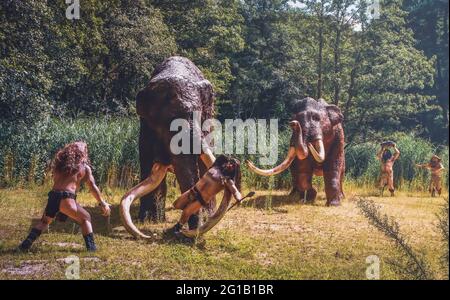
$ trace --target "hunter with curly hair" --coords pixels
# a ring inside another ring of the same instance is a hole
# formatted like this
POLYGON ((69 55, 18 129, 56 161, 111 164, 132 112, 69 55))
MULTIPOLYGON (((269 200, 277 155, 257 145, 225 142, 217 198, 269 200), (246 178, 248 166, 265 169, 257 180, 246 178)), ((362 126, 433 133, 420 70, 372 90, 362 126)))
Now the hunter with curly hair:
POLYGON ((101 207, 105 217, 110 214, 110 206, 102 199, 100 191, 95 182, 89 162, 87 144, 83 142, 74 142, 67 145, 56 153, 52 167, 54 184, 52 189, 48 194, 48 201, 42 217, 40 221, 31 231, 27 237, 19 246, 19 250, 24 251, 28 250, 34 242, 56 217, 59 221, 64 221, 69 217, 79 224, 85 241, 87 250, 92 251, 96 250, 91 222, 90 214, 76 202, 76 193, 82 182, 86 183, 90 191, 101 207))

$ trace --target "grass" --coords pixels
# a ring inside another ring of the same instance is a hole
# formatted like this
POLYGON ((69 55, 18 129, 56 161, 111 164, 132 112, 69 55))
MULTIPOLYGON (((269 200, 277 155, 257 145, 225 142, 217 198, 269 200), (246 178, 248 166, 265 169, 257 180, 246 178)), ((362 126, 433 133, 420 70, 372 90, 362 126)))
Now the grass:
MULTIPOLYGON (((400 279, 385 261, 394 259, 398 254, 388 239, 369 224, 356 207, 356 196, 367 196, 381 206, 383 211, 396 218, 413 248, 421 250, 433 269, 438 269, 442 246, 436 216, 445 202, 443 198, 431 198, 424 193, 399 192, 395 198, 379 197, 376 190, 364 190, 347 185, 346 198, 341 207, 333 208, 325 207, 324 193, 320 191, 315 205, 302 205, 285 196, 288 191, 258 191, 254 200, 229 212, 215 228, 205 236, 204 242, 193 245, 166 241, 158 237, 154 242, 132 240, 120 225, 117 206, 124 191, 116 189, 109 191, 109 199, 114 205, 111 221, 113 231, 109 232, 105 219, 101 217, 92 197, 84 191, 80 193, 79 202, 91 212, 99 250, 93 254, 85 252, 82 237, 71 222, 51 224, 50 232, 43 235, 32 249, 32 253, 16 254, 11 251, 27 234, 32 219, 39 218, 46 200, 47 187, 36 187, 29 189, 0 189, 0 279, 65 279, 66 264, 63 259, 73 254, 80 257, 80 279, 365 279, 366 256, 377 255, 381 260, 381 279, 400 279), (266 210, 267 198, 271 198, 271 208, 266 210)), ((139 225, 142 230, 160 233, 174 223, 179 216, 178 211, 168 211, 167 223, 139 225)), ((175 199, 176 192, 170 191, 168 203, 175 199)), ((440 274, 437 278, 444 278, 446 274, 440 274)))

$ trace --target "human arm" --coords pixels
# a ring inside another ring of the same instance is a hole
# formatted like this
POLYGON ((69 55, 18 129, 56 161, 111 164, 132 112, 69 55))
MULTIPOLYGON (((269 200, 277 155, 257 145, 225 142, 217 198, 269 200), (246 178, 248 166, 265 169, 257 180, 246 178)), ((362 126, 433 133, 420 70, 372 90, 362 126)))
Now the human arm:
POLYGON ((416 164, 416 167, 422 168, 431 169, 431 167, 429 163, 424 163, 426 164, 416 164))
POLYGON ((225 184, 227 188, 232 194, 234 198, 238 201, 241 201, 242 197, 243 198, 241 194, 237 188, 233 180, 231 179, 227 179, 225 182, 225 184))
POLYGON ((93 196, 97 201, 101 207, 103 212, 103 215, 108 216, 110 215, 110 207, 108 203, 102 199, 100 191, 95 182, 95 180, 93 176, 91 168, 88 166, 86 166, 86 173, 85 177, 86 179, 86 183, 90 191, 93 196))
POLYGON ((386 147, 382 145, 380 149, 377 153, 376 155, 377 159, 381 161, 382 160, 382 156, 385 148, 386 147))
POLYGON ((394 148, 394 152, 393 156, 391 160, 394 161, 395 161, 399 158, 400 154, 400 152, 395 143, 393 147, 394 148))

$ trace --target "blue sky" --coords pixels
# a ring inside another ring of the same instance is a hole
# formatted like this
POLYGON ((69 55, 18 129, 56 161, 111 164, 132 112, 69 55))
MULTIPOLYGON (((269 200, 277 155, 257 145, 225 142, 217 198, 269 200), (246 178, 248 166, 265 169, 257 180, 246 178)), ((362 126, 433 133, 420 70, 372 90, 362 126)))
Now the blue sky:
POLYGON ((289 5, 294 6, 292 7, 297 7, 301 8, 305 7, 305 5, 299 2, 293 1, 289 1, 289 5))

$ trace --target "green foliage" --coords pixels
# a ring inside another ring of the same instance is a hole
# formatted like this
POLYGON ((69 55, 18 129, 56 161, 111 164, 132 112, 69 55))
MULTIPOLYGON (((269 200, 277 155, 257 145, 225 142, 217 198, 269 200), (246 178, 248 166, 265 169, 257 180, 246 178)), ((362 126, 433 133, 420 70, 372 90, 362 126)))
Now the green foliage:
POLYGON ((431 95, 435 96, 435 100, 431 103, 436 104, 430 112, 426 114, 424 113, 421 118, 422 122, 432 125, 427 128, 427 133, 431 136, 433 140, 444 137, 448 141, 449 95, 449 14, 449 10, 448 1, 444 0, 433 1, 413 0, 405 0, 403 3, 404 8, 409 13, 407 18, 409 27, 414 31, 414 35, 419 49, 423 50, 427 57, 435 57, 434 85, 424 90, 431 95))
POLYGON ((48 146, 48 153, 54 153, 65 144, 79 140, 85 141, 88 145, 90 159, 93 166, 94 173, 98 181, 106 184, 111 168, 116 168, 120 170, 125 167, 133 170, 135 174, 139 170, 138 159, 138 147, 137 143, 139 131, 137 120, 129 119, 116 119, 106 118, 91 120, 93 119, 80 119, 67 122, 57 121, 52 123, 45 138, 48 146))
POLYGON ((134 111, 133 103, 138 90, 145 86, 154 67, 164 59, 176 52, 177 47, 159 11, 141 1, 116 0, 112 1, 86 1, 82 3, 81 16, 80 20, 68 20, 65 16, 66 4, 60 0, 51 2, 7 0, 0 3, 0 88, 0 112, 6 119, 31 122, 37 119, 42 119, 50 114, 61 116, 65 115, 76 116, 82 113, 93 114, 106 113, 127 114, 134 111))
POLYGON ((53 36, 43 24, 48 24, 51 18, 51 11, 42 2, 28 2, 8 0, 0 2, 0 117, 2 131, 6 130, 3 126, 14 121, 19 132, 27 126, 42 122, 48 117, 51 111, 50 102, 48 98, 52 82, 49 66, 52 62, 47 53, 48 42, 53 36))
POLYGON ((351 58, 350 84, 348 92, 342 94, 346 99, 343 109, 346 119, 346 128, 348 132, 348 142, 361 141, 385 136, 397 131, 403 131, 412 130, 420 134, 424 126, 419 120, 420 113, 431 109, 430 102, 431 97, 424 92, 425 88, 433 85, 433 60, 427 59, 423 52, 416 49, 412 30, 406 26, 406 12, 401 9, 401 1, 381 1, 380 19, 368 20, 361 18, 361 31, 354 34, 351 48, 355 51, 351 58))
POLYGON ((180 48, 180 54, 185 56, 194 61, 204 73, 207 78, 213 83, 215 90, 219 97, 219 106, 225 93, 234 77, 231 72, 231 57, 243 48, 244 42, 242 35, 242 17, 239 13, 239 1, 235 0, 199 0, 189 1, 181 0, 175 1, 151 0, 150 3, 161 10, 164 14, 164 18, 175 38, 177 44, 180 48))
POLYGON ((292 97, 292 83, 287 80, 284 69, 290 57, 289 37, 283 27, 288 9, 287 1, 275 1, 267 0, 261 1, 247 0, 242 2, 241 12, 244 18, 245 27, 244 36, 246 42, 243 50, 235 56, 234 70, 236 77, 231 86, 228 95, 232 102, 228 115, 234 117, 249 118, 260 117, 264 118, 273 117, 284 119, 288 113, 285 106, 292 97))
MULTIPOLYGON (((274 177, 268 177, 260 176, 254 173, 245 165, 245 166, 241 168, 243 185, 250 188, 257 189, 272 189, 276 190, 285 189, 290 189, 292 186, 290 172, 288 170, 274 177)), ((277 165, 283 161, 288 150, 292 133, 286 127, 283 130, 279 132, 278 141, 278 160, 275 165, 277 165)), ((248 150, 245 146, 245 154, 235 155, 244 165, 248 159, 257 165, 259 165, 259 158, 262 156, 258 154, 248 154, 248 150)), ((269 136, 267 135, 266 145, 269 145, 269 136)), ((263 168, 272 166, 262 166, 263 168)))
POLYGON ((443 1, 431 2, 389 0, 381 1, 380 19, 367 18, 367 1, 351 0, 340 1, 324 0, 292 1, 216 0, 174 1, 144 0, 84 1, 81 6, 81 19, 68 21, 65 16, 66 4, 61 1, 31 1, 7 0, 0 3, 0 112, 3 123, 45 123, 49 116, 110 115, 132 115, 135 109, 133 104, 136 93, 146 84, 154 67, 166 57, 176 54, 187 56, 198 65, 213 84, 217 95, 216 105, 219 118, 278 118, 283 123, 291 117, 290 101, 307 96, 319 97, 340 106, 346 118, 347 142, 360 143, 400 131, 411 131, 436 143, 448 142, 448 136, 444 131, 448 126, 448 25, 448 8, 442 6, 443 1), (291 5, 296 2, 304 5, 300 8, 291 5))
MULTIPOLYGON (((347 142, 347 177, 362 184, 373 184, 379 174, 379 165, 374 156, 377 146, 374 142, 395 137, 403 154, 395 166, 396 186, 421 190, 429 176, 427 172, 413 168, 414 163, 427 161, 433 152, 444 157, 444 165, 448 170, 448 145, 436 149, 436 145, 448 142, 448 91, 448 7, 441 1, 389 0, 381 1, 380 19, 367 18, 366 1, 348 0, 343 1, 321 0, 296 1, 278 0, 217 0, 173 1, 145 0, 82 1, 80 20, 68 20, 65 16, 66 4, 62 1, 34 1, 4 0, 0 4, 0 150, 3 158, 0 162, 4 182, 21 181, 31 177, 42 179, 46 163, 57 148, 74 139, 87 139, 94 149, 92 153, 100 179, 105 182, 117 175, 123 165, 136 166, 136 123, 125 121, 125 116, 134 116, 134 99, 138 90, 145 86, 155 66, 168 56, 176 54, 187 56, 197 64, 213 84, 218 97, 216 103, 219 118, 278 118, 283 127, 291 116, 290 101, 300 97, 322 95, 328 102, 338 104, 344 113, 347 142), (122 153, 122 148, 110 148, 108 141, 118 145, 130 144, 129 150, 122 153), (84 115, 107 116, 94 121, 84 115), (106 135, 93 135, 90 126, 106 135), (304 7, 293 7, 292 2, 302 2, 304 7), (397 132, 412 132, 405 136, 397 132), (71 119, 84 117, 76 122, 71 119)), ((263 188, 269 187, 269 181, 243 169, 248 184, 263 188)), ((279 163, 287 150, 290 133, 284 130, 280 135, 279 163)), ((289 171, 274 179, 273 188, 290 187, 289 171)), ((256 162, 257 156, 238 155, 242 161, 249 158, 256 162)))

